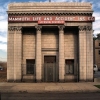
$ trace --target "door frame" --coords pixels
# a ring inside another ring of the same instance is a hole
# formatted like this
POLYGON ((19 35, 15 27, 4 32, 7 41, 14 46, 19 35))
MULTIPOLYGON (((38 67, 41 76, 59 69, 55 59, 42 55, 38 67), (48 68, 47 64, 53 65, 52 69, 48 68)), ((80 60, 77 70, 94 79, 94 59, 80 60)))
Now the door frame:
POLYGON ((56 56, 55 55, 44 55, 44 81, 46 81, 46 82, 54 82, 56 78, 56 56), (55 61, 52 63, 52 58, 51 58, 51 63, 49 57, 54 57, 54 59, 53 60, 55 61), (45 57, 47 57, 47 59, 49 60, 49 62, 48 61, 45 61, 45 57), (51 80, 49 80, 50 78, 49 77, 51 77, 51 80), (51 76, 50 76, 50 73, 51 73, 51 76), (51 71, 49 71, 51 69, 51 71), (46 62, 46 63, 45 62, 46 62))
POLYGON ((56 67, 56 72, 55 81, 56 83, 59 79, 59 72, 58 59, 58 52, 57 51, 51 52, 45 51, 43 52, 42 53, 42 79, 45 83, 46 82, 45 79, 45 75, 44 62, 44 56, 55 56, 56 58, 56 62, 57 66, 56 67))

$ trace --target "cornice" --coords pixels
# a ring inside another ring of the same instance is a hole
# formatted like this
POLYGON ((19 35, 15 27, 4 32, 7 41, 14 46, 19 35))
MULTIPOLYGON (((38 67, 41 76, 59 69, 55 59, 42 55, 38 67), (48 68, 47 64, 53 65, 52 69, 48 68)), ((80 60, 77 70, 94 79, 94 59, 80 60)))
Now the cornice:
POLYGON ((92 12, 8 12, 8 15, 11 16, 21 16, 25 15, 25 16, 38 15, 60 15, 58 16, 62 15, 60 16, 65 15, 70 15, 68 16, 72 15, 73 17, 73 15, 86 16, 92 16, 92 12))
POLYGON ((84 2, 86 3, 74 2, 37 2, 39 3, 33 2, 29 2, 31 3, 28 2, 24 3, 10 3, 8 6, 8 12, 17 12, 15 11, 20 12, 20 11, 25 12, 31 12, 29 11, 34 12, 50 12, 48 11, 53 12, 59 11, 57 12, 61 11, 62 12, 68 12, 75 11, 73 12, 77 11, 75 12, 81 12, 79 11, 84 12, 84 11, 87 12, 92 12, 93 11, 92 8, 92 4, 90 3, 84 2))
POLYGON ((10 2, 9 7, 14 6, 90 6, 91 8, 91 3, 87 2, 20 2, 18 3, 11 3, 10 2))
POLYGON ((70 9, 74 9, 75 8, 79 10, 83 9, 87 9, 90 10, 88 9, 92 10, 92 4, 88 2, 81 2, 83 3, 79 2, 25 2, 27 3, 23 2, 25 3, 11 3, 8 5, 8 9, 11 10, 17 9, 15 10, 20 9, 26 10, 29 9, 39 9, 37 8, 41 9, 39 8, 44 9, 64 9, 62 8, 67 9, 65 8, 70 9))

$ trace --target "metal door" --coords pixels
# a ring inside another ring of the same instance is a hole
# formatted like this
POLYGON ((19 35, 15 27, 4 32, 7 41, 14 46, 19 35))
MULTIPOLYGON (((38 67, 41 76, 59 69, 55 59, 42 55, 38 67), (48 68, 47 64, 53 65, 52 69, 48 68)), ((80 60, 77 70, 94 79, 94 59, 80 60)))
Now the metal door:
POLYGON ((55 74, 56 68, 56 63, 55 65, 56 61, 56 56, 44 56, 44 81, 48 82, 52 82, 56 80, 55 79, 56 73, 55 74))

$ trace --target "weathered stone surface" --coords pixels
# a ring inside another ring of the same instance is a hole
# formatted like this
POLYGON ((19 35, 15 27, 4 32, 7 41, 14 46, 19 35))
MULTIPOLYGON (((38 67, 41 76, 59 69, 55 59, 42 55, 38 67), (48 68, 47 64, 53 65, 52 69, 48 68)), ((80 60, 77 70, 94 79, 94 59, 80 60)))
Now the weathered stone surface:
POLYGON ((67 2, 59 2, 61 3, 58 2, 54 3, 56 2, 47 3, 49 2, 43 3, 40 2, 40 3, 33 2, 35 3, 32 2, 30 3, 13 3, 9 4, 8 8, 10 12, 11 11, 16 11, 14 10, 19 11, 26 11, 24 12, 29 11, 74 11, 72 12, 77 11, 92 11, 92 5, 89 3, 81 3, 77 2, 79 3, 75 2, 71 3, 67 2), (41 10, 40 8, 41 6, 41 10))
MULTIPOLYGON (((56 62, 59 66, 57 70, 57 80, 64 82, 64 80, 68 81, 69 80, 75 80, 78 74, 79 81, 92 81, 93 77, 93 55, 92 26, 91 22, 67 22, 67 20, 64 24, 59 26, 58 24, 53 25, 44 24, 46 25, 40 25, 39 26, 37 22, 22 22, 9 23, 8 26, 8 51, 7 72, 7 80, 10 81, 10 80, 19 81, 21 80, 22 76, 26 76, 23 78, 28 79, 32 79, 32 77, 28 77, 26 74, 26 59, 35 59, 36 69, 35 68, 36 73, 36 77, 34 74, 34 79, 36 78, 37 82, 40 82, 45 77, 44 74, 44 66, 43 68, 44 60, 44 56, 56 56, 56 62), (65 76, 65 62, 66 58, 68 60, 74 60, 74 74, 69 76, 66 74, 65 76), (31 32, 30 29, 34 29, 31 32), (71 30, 69 32, 68 28, 69 29, 71 30), (21 65, 24 64, 24 66, 21 65), (27 31, 25 30, 28 29, 27 31)), ((89 3, 71 3, 66 2, 62 3, 13 3, 9 4, 8 10, 8 14, 10 17, 10 15, 14 16, 19 15, 23 16, 25 15, 29 16, 32 15, 40 15, 38 16, 47 15, 58 15, 62 16, 65 15, 67 16, 71 15, 71 16, 75 15, 79 16, 82 15, 87 16, 92 16, 92 5, 89 3)))

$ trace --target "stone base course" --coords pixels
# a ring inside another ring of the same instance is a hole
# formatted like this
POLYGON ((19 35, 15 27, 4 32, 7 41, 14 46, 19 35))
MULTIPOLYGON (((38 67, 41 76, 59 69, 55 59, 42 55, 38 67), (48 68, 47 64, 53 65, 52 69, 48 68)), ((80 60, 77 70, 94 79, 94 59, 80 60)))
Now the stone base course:
POLYGON ((96 82, 98 83, 93 82, 89 82, 85 83, 83 82, 81 83, 0 83, 0 92, 3 93, 22 93, 22 92, 26 93, 24 92, 29 93, 38 93, 53 92, 66 92, 70 93, 79 92, 100 92, 100 89, 94 86, 95 85, 100 85, 100 83, 96 82))

